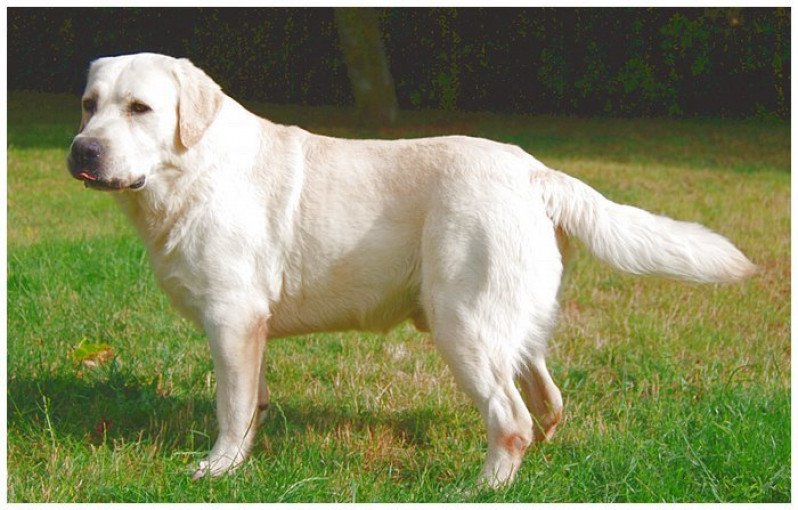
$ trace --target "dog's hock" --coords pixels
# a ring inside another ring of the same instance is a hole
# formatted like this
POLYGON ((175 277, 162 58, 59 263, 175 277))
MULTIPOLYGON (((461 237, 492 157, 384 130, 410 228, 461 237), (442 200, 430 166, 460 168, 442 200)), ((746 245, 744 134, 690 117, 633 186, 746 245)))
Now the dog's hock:
POLYGON ((188 59, 179 59, 180 65, 174 70, 179 86, 178 119, 178 133, 181 144, 188 149, 198 143, 207 129, 213 122, 221 107, 224 97, 220 86, 201 70, 194 66, 188 59))

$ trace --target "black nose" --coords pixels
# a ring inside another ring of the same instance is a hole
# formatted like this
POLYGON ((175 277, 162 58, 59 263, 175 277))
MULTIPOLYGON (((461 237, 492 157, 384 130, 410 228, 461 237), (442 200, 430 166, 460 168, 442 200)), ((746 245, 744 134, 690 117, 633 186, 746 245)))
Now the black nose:
POLYGON ((95 138, 80 138, 75 140, 72 146, 72 157, 75 162, 79 164, 93 164, 101 157, 103 149, 101 142, 95 138))
POLYGON ((103 154, 103 144, 97 138, 77 138, 72 145, 69 160, 70 171, 75 177, 92 179, 97 177, 99 170, 99 163, 103 154))

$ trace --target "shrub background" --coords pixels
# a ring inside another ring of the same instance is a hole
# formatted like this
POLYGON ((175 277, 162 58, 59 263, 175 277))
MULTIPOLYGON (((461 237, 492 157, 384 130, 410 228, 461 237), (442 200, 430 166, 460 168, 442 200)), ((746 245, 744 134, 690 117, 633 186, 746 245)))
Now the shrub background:
MULTIPOLYGON (((673 116, 790 117, 790 8, 379 8, 380 24, 400 106, 404 109, 435 109, 602 116, 673 116)), ((8 89, 79 93, 89 61, 99 56, 139 51, 153 51, 188 57, 207 71, 233 96, 244 99, 307 105, 349 105, 353 100, 331 8, 8 8, 8 89)))

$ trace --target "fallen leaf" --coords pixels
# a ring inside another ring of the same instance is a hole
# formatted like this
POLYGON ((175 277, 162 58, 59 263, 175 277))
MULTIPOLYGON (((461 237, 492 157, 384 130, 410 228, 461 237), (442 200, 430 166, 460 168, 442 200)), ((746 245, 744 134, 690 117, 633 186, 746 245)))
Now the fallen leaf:
POLYGON ((72 352, 72 357, 75 362, 87 367, 95 367, 109 361, 114 358, 114 353, 112 348, 109 344, 101 343, 93 343, 82 340, 72 352))

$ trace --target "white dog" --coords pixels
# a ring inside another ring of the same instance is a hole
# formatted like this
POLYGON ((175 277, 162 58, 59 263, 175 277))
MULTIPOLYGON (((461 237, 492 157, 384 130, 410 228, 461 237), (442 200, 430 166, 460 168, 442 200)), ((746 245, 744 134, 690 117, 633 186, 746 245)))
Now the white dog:
POLYGON ((609 201, 582 182, 547 167, 517 147, 476 138, 458 136, 392 141, 335 139, 272 123, 245 110, 191 62, 152 53, 99 59, 91 65, 83 100, 82 125, 72 145, 68 163, 71 173, 91 188, 118 191, 115 196, 145 241, 157 278, 177 308, 207 332, 216 373, 219 438, 193 476, 219 475, 237 467, 249 453, 258 421, 269 399, 262 362, 266 338, 335 330, 363 329, 384 331, 409 318, 431 336, 461 389, 473 400, 487 425, 488 453, 479 481, 494 487, 511 482, 529 445, 549 438, 562 415, 562 398, 544 363, 546 340, 556 320, 562 264, 558 235, 577 236, 595 255, 616 268, 636 274, 657 274, 704 282, 735 282, 753 273, 756 267, 726 239, 697 224, 680 222, 609 201))

